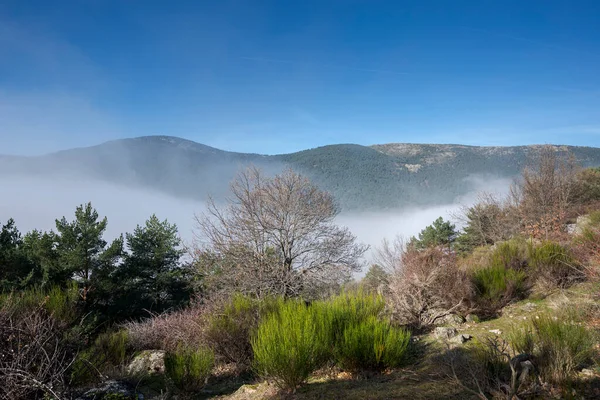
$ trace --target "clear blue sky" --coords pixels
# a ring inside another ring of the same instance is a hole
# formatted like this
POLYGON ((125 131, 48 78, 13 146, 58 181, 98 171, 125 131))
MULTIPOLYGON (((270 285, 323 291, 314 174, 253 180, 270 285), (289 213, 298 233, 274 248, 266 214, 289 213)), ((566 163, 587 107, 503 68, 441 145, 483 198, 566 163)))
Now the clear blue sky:
POLYGON ((600 146, 600 1, 505 0, 367 1, 339 0, 219 1, 83 0, 78 1, 8 0, 0 1, 0 154, 36 154, 69 147, 89 145, 116 138, 159 134, 179 136, 224 149, 246 152, 282 153, 334 143, 368 144, 398 142, 504 145, 555 143, 600 146))

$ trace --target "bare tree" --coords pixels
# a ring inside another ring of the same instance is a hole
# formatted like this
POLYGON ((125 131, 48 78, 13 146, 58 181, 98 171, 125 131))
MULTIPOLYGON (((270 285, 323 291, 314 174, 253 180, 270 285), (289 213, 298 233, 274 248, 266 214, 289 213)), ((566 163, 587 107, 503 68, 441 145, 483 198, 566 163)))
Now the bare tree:
POLYGON ((259 169, 252 166, 238 175, 231 185, 232 196, 225 207, 220 207, 211 199, 205 214, 196 217, 200 233, 200 243, 196 252, 196 260, 200 269, 212 284, 231 290, 251 293, 260 297, 269 294, 295 296, 306 290, 308 285, 313 285, 338 282, 347 278, 351 272, 361 270, 359 260, 368 247, 356 243, 356 237, 346 228, 337 226, 334 221, 340 210, 333 197, 328 193, 321 190, 306 178, 290 170, 271 178, 265 177, 259 169))
POLYGON ((540 149, 532 165, 524 169, 521 179, 514 188, 513 193, 519 193, 522 218, 526 225, 526 232, 535 236, 542 236, 547 240, 551 233, 562 229, 568 208, 572 204, 577 185, 577 177, 579 169, 573 155, 568 153, 562 156, 557 155, 559 150, 553 146, 547 145, 540 149))

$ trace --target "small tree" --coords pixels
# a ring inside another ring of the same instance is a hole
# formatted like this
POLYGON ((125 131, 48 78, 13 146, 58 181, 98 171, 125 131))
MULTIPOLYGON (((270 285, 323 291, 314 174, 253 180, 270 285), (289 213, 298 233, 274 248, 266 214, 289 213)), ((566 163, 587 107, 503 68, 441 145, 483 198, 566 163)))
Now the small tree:
POLYGON ((232 196, 226 207, 220 208, 211 200, 206 214, 196 217, 204 245, 200 245, 196 255, 196 262, 202 274, 212 279, 213 284, 227 290, 230 282, 237 290, 261 296, 272 294, 295 296, 306 291, 311 286, 325 283, 332 284, 345 280, 350 273, 360 269, 359 259, 368 247, 355 243, 355 237, 348 229, 337 226, 333 221, 340 211, 332 195, 321 190, 306 178, 290 170, 269 179, 256 168, 250 168, 240 173, 231 186, 232 196))
POLYGON ((441 246, 439 245, 449 246, 456 239, 457 233, 454 225, 449 221, 444 221, 442 217, 440 217, 434 221, 433 224, 428 226, 419 233, 418 238, 412 237, 409 243, 417 248, 422 249, 434 246, 441 246))
POLYGON ((60 220, 56 220, 56 228, 58 232, 56 237, 57 243, 56 249, 58 254, 60 264, 82 285, 82 298, 86 301, 88 293, 92 287, 92 275, 106 263, 106 257, 113 259, 113 253, 118 252, 122 247, 122 239, 118 239, 108 248, 109 252, 105 254, 107 243, 103 238, 107 223, 106 217, 100 220, 98 212, 92 207, 91 202, 76 208, 74 220, 70 222, 64 217, 60 220))

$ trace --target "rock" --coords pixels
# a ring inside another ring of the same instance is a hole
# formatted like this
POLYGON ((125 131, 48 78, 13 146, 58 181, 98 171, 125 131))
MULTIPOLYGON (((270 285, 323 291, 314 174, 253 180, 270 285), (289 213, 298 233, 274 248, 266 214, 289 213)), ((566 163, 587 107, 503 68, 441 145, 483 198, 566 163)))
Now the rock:
POLYGON ((434 331, 434 336, 439 339, 449 339, 459 334, 456 328, 452 327, 436 327, 434 331))
POLYGON ((90 390, 86 392, 75 400, 111 400, 115 399, 122 400, 143 400, 143 394, 136 394, 134 388, 123 382, 112 380, 104 382, 102 386, 90 390))
POLYGON ((501 335, 502 334, 501 330, 497 329, 491 329, 493 330, 489 330, 489 332, 497 335, 501 335))
POLYGON ((462 344, 472 339, 472 336, 468 334, 460 334, 458 335, 453 337, 448 341, 455 344, 462 344))
POLYGON ((590 369, 582 369, 580 372, 581 375, 585 377, 594 377, 596 376, 596 372, 594 370, 590 369))
POLYGON ((451 325, 459 325, 464 324, 465 320, 462 316, 455 314, 449 314, 443 318, 443 322, 446 324, 451 325))
POLYGON ((127 368, 127 371, 129 375, 163 374, 165 369, 164 363, 165 351, 159 350, 144 350, 134 358, 127 368))
POLYGON ((478 323, 480 322, 480 318, 477 315, 473 314, 468 314, 466 317, 466 322, 469 323, 478 323))
POLYGON ((522 306, 522 310, 526 311, 527 312, 531 312, 536 310, 538 306, 533 303, 529 302, 522 306))

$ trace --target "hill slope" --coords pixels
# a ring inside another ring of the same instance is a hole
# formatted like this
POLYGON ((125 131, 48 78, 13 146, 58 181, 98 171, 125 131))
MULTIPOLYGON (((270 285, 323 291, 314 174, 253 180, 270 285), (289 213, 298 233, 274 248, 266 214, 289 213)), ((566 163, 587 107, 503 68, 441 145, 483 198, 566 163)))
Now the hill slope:
MULTIPOLYGON (((99 180, 157 190, 173 195, 203 200, 209 194, 219 198, 226 194, 229 182, 241 168, 252 163, 271 173, 290 167, 307 175, 323 188, 333 193, 345 209, 371 209, 394 208, 409 205, 425 205, 446 203, 476 188, 473 178, 508 178, 516 175, 540 146, 498 147, 482 147, 455 145, 387 144, 368 147, 350 144, 331 145, 289 154, 271 156, 229 152, 217 149, 184 139, 164 136, 149 136, 109 142, 91 147, 67 150, 39 157, 0 156, 0 175, 24 174, 45 177, 65 176, 99 180)), ((571 151, 582 165, 600 166, 600 148, 559 146, 558 151, 571 151)))

